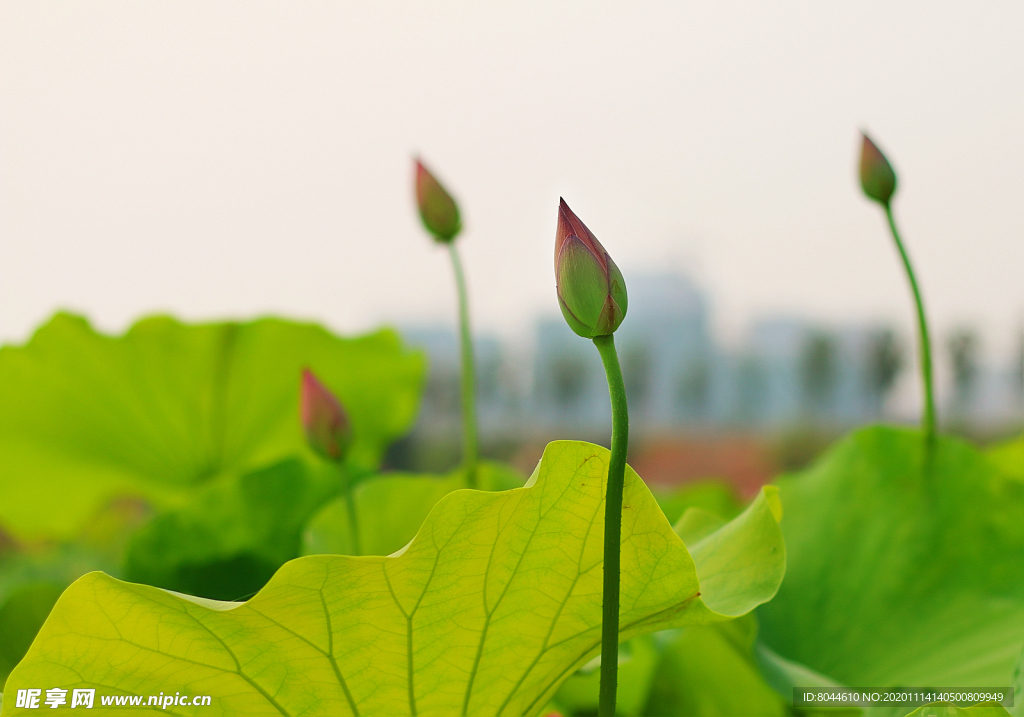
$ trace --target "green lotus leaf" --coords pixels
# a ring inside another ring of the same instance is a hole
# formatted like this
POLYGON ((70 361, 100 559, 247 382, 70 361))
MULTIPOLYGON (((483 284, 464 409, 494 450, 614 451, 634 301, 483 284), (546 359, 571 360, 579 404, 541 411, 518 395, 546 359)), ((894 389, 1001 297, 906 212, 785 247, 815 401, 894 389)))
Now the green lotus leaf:
POLYGON ((1012 682, 1013 696, 1013 706, 1010 712, 1015 717, 1024 717, 1024 650, 1022 650, 1013 674, 1012 682))
POLYGON ((1009 475, 1024 481, 1024 435, 1015 439, 1003 442, 989 448, 986 453, 990 459, 1002 470, 1009 475))
POLYGON ((963 707, 947 702, 934 702, 921 706, 910 713, 905 717, 1009 717, 1010 713, 999 703, 989 702, 963 707))
POLYGON ((285 460, 229 480, 208 485, 186 506, 165 512, 146 525, 133 536, 124 565, 125 579, 212 599, 237 600, 251 596, 264 585, 283 563, 298 556, 302 530, 309 517, 340 488, 337 470, 312 470, 302 461, 293 458, 285 460))
POLYGON ((407 430, 416 414, 423 375, 422 356, 405 350, 394 332, 383 331, 356 339, 340 339, 317 326, 274 319, 188 326, 166 317, 145 318, 119 338, 97 334, 83 318, 59 313, 24 346, 0 348, 0 394, 5 409, 0 413, 0 524, 20 537, 74 535, 84 520, 111 497, 123 494, 143 495, 159 506, 182 505, 195 488, 223 475, 237 475, 294 455, 309 456, 297 417, 300 369, 307 364, 339 395, 355 426, 352 460, 370 467, 377 464, 387 444, 407 430))
MULTIPOLYGON (((442 497, 407 548, 390 557, 309 556, 291 561, 247 604, 219 603, 118 581, 97 572, 83 577, 63 594, 25 658, 9 677, 6 693, 37 686, 95 687, 98 696, 178 691, 212 696, 212 706, 177 708, 177 714, 232 715, 536 715, 565 678, 598 654, 600 639, 603 513, 608 451, 598 446, 569 441, 550 444, 526 487, 502 492, 459 490, 442 497)), ((720 531, 705 538, 692 558, 640 479, 627 468, 623 505, 621 615, 622 639, 661 628, 711 623, 744 614, 773 596, 783 575, 785 554, 769 490, 720 531)), ((21 714, 7 699, 2 715, 21 714)))
MULTIPOLYGON (((848 689, 845 686, 800 664, 783 658, 759 641, 754 646, 753 653, 765 682, 770 685, 787 705, 792 705, 793 701, 794 688, 832 690, 848 689)), ((841 704, 833 705, 826 704, 810 708, 803 708, 816 713, 831 714, 841 712, 862 715, 860 708, 850 708, 841 704)))
POLYGON ((837 444, 805 473, 778 481, 787 512, 783 527, 789 557, 786 578, 775 600, 759 609, 763 641, 779 656, 853 687, 908 685, 954 687, 1007 685, 1024 635, 1024 484, 1001 473, 983 454, 963 441, 941 437, 931 467, 924 466, 923 439, 917 431, 875 427, 855 432, 837 444))
MULTIPOLYGON (((443 476, 398 473, 375 476, 359 483, 352 491, 359 534, 359 552, 354 543, 348 502, 343 496, 325 504, 309 522, 303 534, 302 554, 388 555, 400 549, 411 540, 431 509, 445 494, 467 487, 466 474, 461 468, 443 476)), ((477 465, 478 486, 484 490, 505 490, 523 486, 524 480, 512 466, 485 461, 477 465)))
POLYGON ((765 681, 753 657, 753 646, 758 626, 752 614, 738 619, 713 625, 693 626, 665 635, 666 640, 647 703, 642 713, 646 717, 733 717, 740 714, 746 717, 781 717, 787 713, 783 700, 765 681))
MULTIPOLYGON (((849 690, 850 688, 812 670, 803 665, 782 658, 761 642, 755 644, 755 654, 765 680, 771 685, 787 704, 792 705, 794 687, 812 691, 825 690, 849 690)), ((801 706, 798 712, 809 717, 906 717, 910 707, 905 703, 875 703, 864 709, 857 707, 852 708, 840 702, 832 704, 824 704, 813 707, 801 706)), ((1014 705, 1020 705, 1015 694, 1014 705)), ((1021 692, 1019 685, 1016 691, 1021 692)), ((1017 715, 1011 709, 1011 714, 1017 715)))

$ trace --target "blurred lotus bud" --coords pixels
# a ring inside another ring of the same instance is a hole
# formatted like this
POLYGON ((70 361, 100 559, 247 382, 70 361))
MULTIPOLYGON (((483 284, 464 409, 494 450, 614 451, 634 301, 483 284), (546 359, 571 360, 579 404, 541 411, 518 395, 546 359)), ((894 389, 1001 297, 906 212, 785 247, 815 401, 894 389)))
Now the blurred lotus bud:
POLYGON ((1 525, 0 528, 0 560, 8 553, 12 553, 17 549, 18 544, 14 537, 5 531, 1 525))
POLYGON ((351 442, 352 434, 350 422, 338 399, 316 377, 308 368, 303 370, 300 405, 301 420, 309 445, 318 453, 330 460, 338 462, 343 461, 351 442))
POLYGON ((860 179, 862 188, 866 196, 884 205, 888 205, 896 187, 896 176, 890 164, 886 158, 874 143, 866 134, 862 133, 863 138, 860 162, 860 179))
POLYGON ((416 196, 421 219, 426 229, 439 243, 450 243, 461 230, 460 214, 454 199, 420 161, 416 158, 416 196))
POLYGON ((622 322, 627 308, 626 287, 620 271, 597 239, 570 209, 564 200, 560 200, 555 249, 555 265, 556 285, 560 308, 568 324, 578 335, 588 338, 612 334, 622 322))

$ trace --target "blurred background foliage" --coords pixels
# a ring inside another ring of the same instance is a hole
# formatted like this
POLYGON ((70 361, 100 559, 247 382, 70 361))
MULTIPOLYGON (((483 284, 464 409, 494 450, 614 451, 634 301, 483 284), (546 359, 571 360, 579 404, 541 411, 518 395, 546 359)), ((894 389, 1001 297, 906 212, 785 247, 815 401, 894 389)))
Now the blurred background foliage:
MULTIPOLYGON (((0 677, 14 668, 65 586, 91 569, 209 599, 248 599, 289 559, 305 554, 354 552, 351 514, 341 492, 353 489, 362 552, 387 555, 406 544, 440 496, 466 485, 459 462, 457 371, 437 333, 408 331, 408 344, 390 330, 346 340, 313 325, 266 319, 245 323, 187 325, 165 317, 144 318, 119 338, 97 334, 83 318, 59 313, 25 345, 0 349, 0 475, 0 677), (337 470, 307 448, 298 417, 299 374, 309 365, 338 396, 353 421, 355 441, 346 472, 337 470)), ((780 594, 755 614, 716 626, 671 630, 634 638, 622 648, 622 715, 803 715, 791 702, 791 688, 814 676, 824 684, 899 681, 968 684, 1006 681, 1024 642, 1024 595, 1015 576, 1024 575, 1024 436, 995 442, 984 455, 966 442, 944 438, 931 489, 923 480, 917 432, 875 427, 840 438, 850 424, 890 414, 891 389, 908 362, 906 340, 882 326, 863 334, 855 367, 839 332, 807 329, 790 346, 788 368, 764 351, 687 360, 673 385, 659 372, 664 348, 623 340, 627 388, 638 409, 630 462, 646 478, 667 518, 674 523, 687 512, 713 524, 733 518, 758 486, 780 475, 789 566, 780 594), (793 403, 773 402, 773 383, 796 388, 793 403), (927 648, 939 633, 946 635, 944 653, 927 648), (857 375, 854 397, 842 386, 857 375), (857 405, 848 415, 836 406, 857 405)), ((546 440, 568 435, 604 442, 597 370, 571 348, 540 351, 534 381, 548 393, 509 395, 518 384, 485 338, 478 381, 486 457, 479 474, 483 490, 521 486, 546 440)), ((993 424, 971 422, 978 381, 977 340, 959 329, 949 334, 951 430, 991 438, 1019 430, 1012 416, 993 424)), ((566 715, 595 714, 598 671, 591 665, 569 678, 552 703, 566 715)))

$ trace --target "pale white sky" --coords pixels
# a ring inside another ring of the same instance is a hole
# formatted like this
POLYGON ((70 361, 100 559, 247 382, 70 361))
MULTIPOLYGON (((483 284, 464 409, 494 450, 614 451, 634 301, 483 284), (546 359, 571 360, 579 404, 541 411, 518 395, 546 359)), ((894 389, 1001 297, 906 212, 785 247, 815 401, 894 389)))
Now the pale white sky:
POLYGON ((273 313, 322 320, 341 332, 452 316, 454 301, 447 258, 421 231, 412 205, 411 154, 419 152, 459 198, 465 218, 464 253, 478 326, 522 333, 537 312, 555 312, 552 242, 560 193, 598 236, 626 274, 674 266, 692 271, 710 292, 724 332, 738 332, 750 317, 780 310, 838 321, 891 317, 911 331, 909 294, 879 210, 860 196, 855 175, 859 126, 871 130, 901 176, 896 208, 937 329, 965 320, 982 324, 989 347, 1004 351, 1024 314, 1024 4, 908 2, 499 3, 347 2, 47 2, 3 0, 0 4, 0 339, 21 340, 58 306, 84 312, 103 328, 120 330, 141 313, 167 311, 192 319, 273 313))

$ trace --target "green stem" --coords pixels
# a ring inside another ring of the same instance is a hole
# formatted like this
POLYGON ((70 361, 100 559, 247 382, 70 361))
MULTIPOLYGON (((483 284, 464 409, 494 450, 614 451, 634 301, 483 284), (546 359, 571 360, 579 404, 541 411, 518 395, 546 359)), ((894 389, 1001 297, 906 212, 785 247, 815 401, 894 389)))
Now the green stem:
POLYGON ((884 204, 890 229, 904 264, 916 304, 919 335, 920 358, 925 402, 922 425, 926 446, 926 460, 930 460, 936 441, 936 419, 933 388, 931 348, 923 301, 910 260, 898 232, 890 204, 884 204))
POLYGON ((457 286, 459 306, 461 357, 461 385, 463 436, 463 466, 467 476, 467 485, 471 488, 477 488, 477 469, 478 453, 475 408, 475 387, 473 349, 470 329, 468 297, 464 274, 455 243, 451 241, 448 245, 457 286))
POLYGON ((612 409, 612 435, 605 508, 603 582, 601 668, 599 696, 599 717, 615 717, 616 702, 619 630, 620 550, 623 491, 629 428, 628 410, 624 383, 612 335, 598 336, 593 340, 599 351, 605 368, 612 409))
POLYGON ((354 472, 350 471, 343 462, 339 467, 339 471, 343 484, 343 493, 348 511, 351 542, 352 547, 355 555, 362 555, 359 532, 357 512, 354 496, 354 485, 356 476, 354 472))

